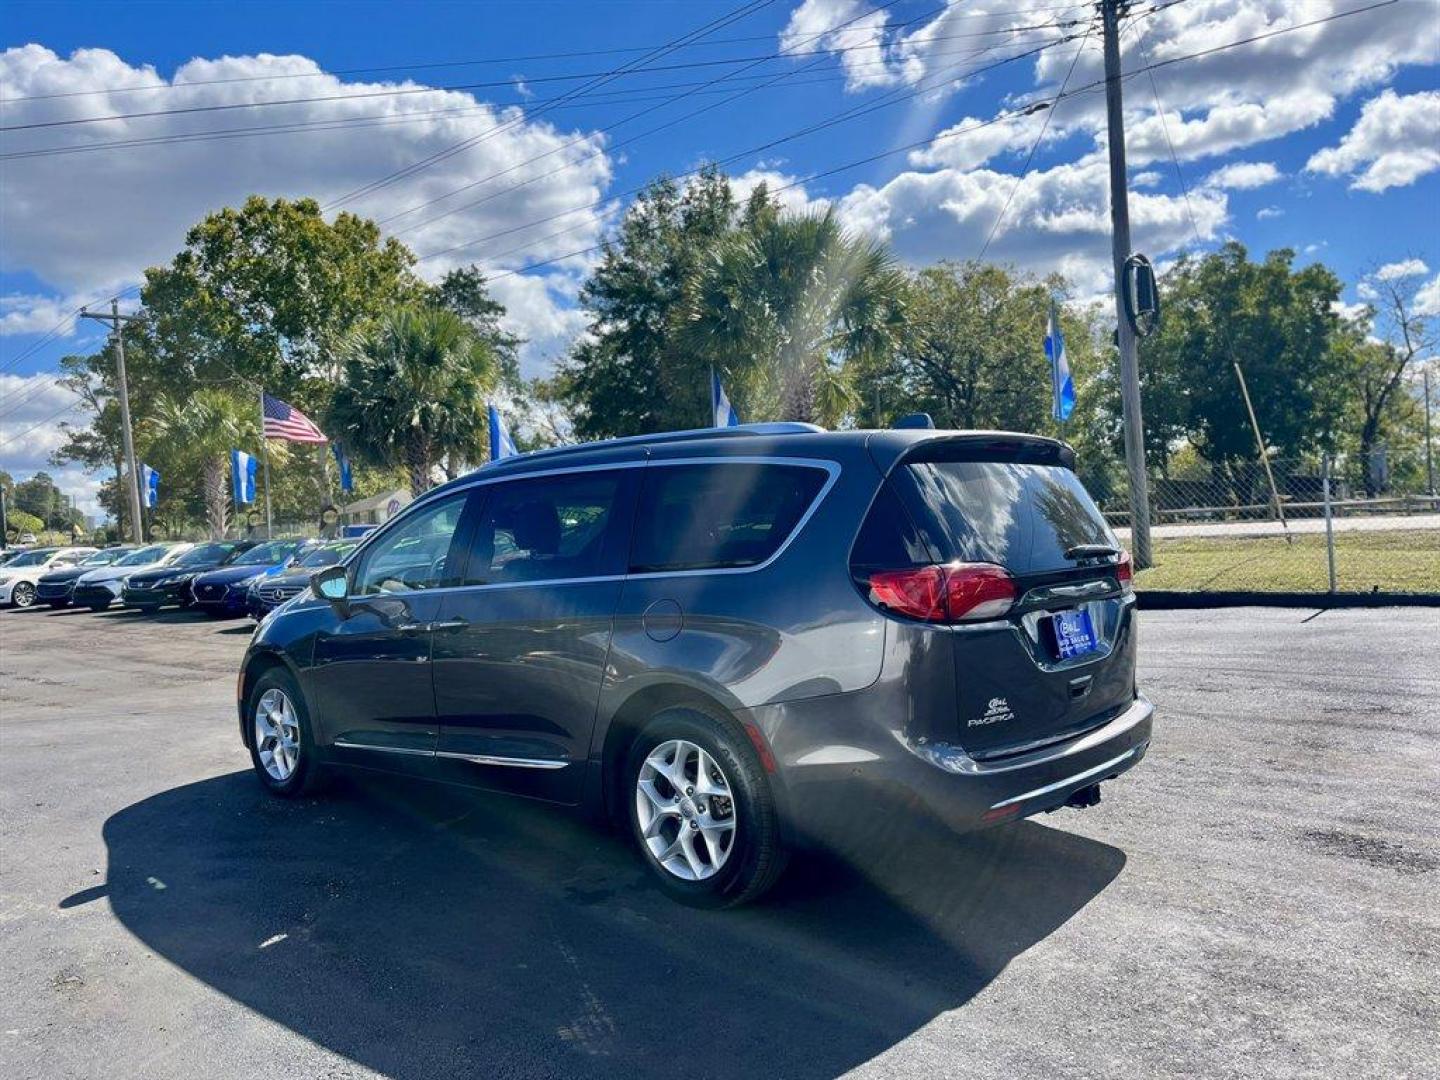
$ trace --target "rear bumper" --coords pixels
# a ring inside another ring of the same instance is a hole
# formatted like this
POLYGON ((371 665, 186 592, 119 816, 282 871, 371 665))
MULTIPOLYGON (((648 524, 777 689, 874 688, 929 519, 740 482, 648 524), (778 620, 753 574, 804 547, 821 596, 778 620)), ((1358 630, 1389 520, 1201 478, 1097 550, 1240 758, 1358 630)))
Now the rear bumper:
POLYGON ((14 583, 0 584, 0 604, 10 604, 14 587, 14 583))
POLYGON ((895 826, 894 814, 912 813, 936 819, 955 831, 968 831, 1060 808, 1076 791, 1123 774, 1142 760, 1150 744, 1154 706, 1140 696, 1100 727, 1069 740, 995 760, 977 760, 957 746, 908 740, 900 730, 877 725, 874 715, 864 716, 863 693, 813 700, 807 707, 796 704, 753 710, 751 717, 772 743, 777 761, 781 808, 792 841, 831 847, 866 837, 884 840, 895 826), (828 737, 814 739, 822 727, 828 737))

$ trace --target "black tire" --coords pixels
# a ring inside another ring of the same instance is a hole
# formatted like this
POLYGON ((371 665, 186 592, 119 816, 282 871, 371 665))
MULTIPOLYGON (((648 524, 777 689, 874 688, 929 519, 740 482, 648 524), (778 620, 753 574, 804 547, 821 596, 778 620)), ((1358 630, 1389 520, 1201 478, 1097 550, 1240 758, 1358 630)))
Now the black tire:
POLYGON ((313 741, 308 707, 294 679, 285 668, 272 667, 256 679, 246 702, 245 740, 255 774, 270 793, 282 798, 294 798, 312 794, 320 790, 325 780, 325 770, 318 760, 313 741), (261 760, 255 737, 255 712, 262 696, 270 689, 278 689, 284 693, 294 708, 300 731, 300 755, 292 773, 284 781, 273 777, 261 760))
POLYGON ((36 590, 34 585, 28 582, 22 581, 14 585, 11 594, 11 603, 14 607, 23 609, 31 607, 35 601, 36 590))
POLYGON ((690 906, 713 908, 733 907, 755 900, 775 884, 789 859, 781 840, 779 818, 770 784, 753 746, 734 719, 722 719, 689 707, 663 711, 649 721, 632 745, 624 772, 624 789, 619 793, 637 853, 663 891, 673 898, 690 906), (711 756, 722 770, 731 790, 736 825, 733 846, 717 872, 700 880, 684 880, 662 866, 646 845, 638 814, 636 792, 641 769, 651 751, 674 738, 691 742, 711 756))

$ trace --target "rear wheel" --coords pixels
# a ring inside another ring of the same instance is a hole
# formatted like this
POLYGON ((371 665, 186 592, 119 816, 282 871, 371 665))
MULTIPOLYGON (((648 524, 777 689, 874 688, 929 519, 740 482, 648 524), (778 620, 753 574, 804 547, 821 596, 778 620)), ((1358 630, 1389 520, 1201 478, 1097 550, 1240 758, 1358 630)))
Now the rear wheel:
POLYGON ((247 702, 247 742, 256 774, 269 791, 278 796, 289 798, 311 793, 320 786, 323 771, 316 759, 308 712, 302 695, 289 673, 281 668, 271 668, 257 679, 247 702))
POLYGON ((756 899, 775 883, 786 863, 773 796, 756 752, 736 725, 696 710, 676 709, 660 713, 647 724, 633 745, 628 761, 626 793, 631 831, 641 856, 660 886, 676 900, 699 907, 730 907, 756 899))
POLYGON ((27 582, 19 582, 13 587, 11 598, 12 605, 18 608, 28 608, 34 604, 36 591, 34 585, 27 582))

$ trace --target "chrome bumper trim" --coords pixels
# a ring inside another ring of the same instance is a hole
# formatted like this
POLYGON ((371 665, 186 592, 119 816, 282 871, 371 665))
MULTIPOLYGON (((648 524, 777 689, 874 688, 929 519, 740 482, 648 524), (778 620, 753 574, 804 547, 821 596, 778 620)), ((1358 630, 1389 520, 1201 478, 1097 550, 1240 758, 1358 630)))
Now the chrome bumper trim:
POLYGON ((1045 764, 1083 753, 1124 734, 1153 715, 1153 706, 1145 697, 1137 697, 1132 704, 1106 724, 1076 739, 994 762, 978 761, 957 746, 945 743, 934 743, 903 740, 907 750, 943 771, 960 775, 988 776, 1045 764))
POLYGON ((568 766, 571 762, 548 759, 534 759, 463 753, 448 751, 435 751, 435 757, 464 761, 476 764, 548 770, 560 769, 568 766))
POLYGON ((1063 779, 993 804, 990 809, 994 810, 1052 793, 1073 784, 1084 781, 1101 774, 1127 760, 1135 756, 1146 747, 1149 743, 1136 746, 1109 760, 1091 768, 1063 779))

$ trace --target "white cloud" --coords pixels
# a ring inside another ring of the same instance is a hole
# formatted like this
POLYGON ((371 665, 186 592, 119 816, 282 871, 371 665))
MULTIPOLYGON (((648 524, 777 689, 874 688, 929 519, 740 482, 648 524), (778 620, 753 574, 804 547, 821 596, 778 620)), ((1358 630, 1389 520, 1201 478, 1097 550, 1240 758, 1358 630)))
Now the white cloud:
POLYGON ((1431 317, 1440 315, 1440 273, 1418 290, 1413 299, 1413 310, 1416 315, 1431 317))
MULTIPOLYGON (((1350 176, 1350 188, 1379 193, 1392 187, 1407 186, 1423 176, 1440 169, 1440 91, 1428 91, 1402 96, 1388 89, 1364 104, 1358 121, 1336 146, 1322 149, 1310 158, 1306 167, 1309 171, 1335 176, 1350 176)), ((1416 35, 1435 39, 1440 36, 1432 33, 1416 35)))
POLYGON ((1284 216, 1285 211, 1281 208, 1276 206, 1266 206, 1256 211, 1255 215, 1257 220, 1267 220, 1277 218, 1284 216))
MULTIPOLYGON (((1081 294, 1100 291, 1108 278, 1111 263, 1107 165, 1100 160, 1088 160, 1032 171, 1016 189, 1014 175, 985 169, 970 171, 905 172, 879 187, 861 185, 839 203, 846 223, 891 241, 899 257, 916 265, 943 259, 963 260, 977 256, 1013 188, 1016 192, 986 257, 1041 274, 1059 271, 1072 280, 1081 294)), ((1157 255, 1185 246, 1193 236, 1186 205, 1181 198, 1135 191, 1129 200, 1135 248, 1157 255)), ((1189 202, 1204 240, 1215 239, 1227 215, 1227 202, 1223 191, 1193 191, 1189 202)))
POLYGON ((1279 181, 1284 176, 1272 162, 1236 162, 1222 167, 1209 175, 1203 182, 1203 186, 1221 189, 1242 190, 1251 190, 1279 181))
POLYGON ((1426 274, 1429 268, 1425 262, 1418 258, 1411 258, 1382 265, 1371 275, 1375 279, 1381 281, 1388 281, 1426 274))
MULTIPOLYGON (((597 201, 610 181, 611 167, 602 136, 526 119, 519 109, 482 103, 469 93, 427 89, 416 84, 354 83, 325 74, 308 57, 264 55, 191 60, 177 69, 172 84, 221 79, 244 80, 174 90, 149 66, 133 66, 106 49, 82 49, 65 58, 34 44, 0 52, 0 95, 8 99, 122 86, 157 86, 146 90, 10 103, 5 116, 9 124, 296 97, 333 98, 275 109, 176 115, 6 133, 5 153, 279 123, 312 125, 297 133, 184 142, 9 160, 0 175, 0 194, 6 209, 0 271, 30 273, 61 293, 92 294, 138 278, 144 266, 166 262, 182 246, 186 230, 204 215, 255 193, 329 201, 468 139, 475 144, 411 176, 343 206, 377 221, 402 214, 384 227, 422 255, 494 233, 507 234, 418 266, 430 278, 473 260, 492 274, 587 247, 597 240, 606 217, 595 207, 512 233, 515 223, 548 217, 597 201), (496 179, 446 199, 453 189, 494 174, 496 179), (441 200, 421 211, 403 213, 430 199, 441 200), (303 80, 281 80, 280 75, 312 74, 303 80)), ((12 294, 0 309, 0 331, 48 330, 72 301, 12 294)))
POLYGON ((1163 180, 1163 174, 1153 170, 1146 170, 1132 177, 1130 183, 1132 188, 1149 188, 1158 187, 1163 180))
POLYGON ((830 205, 830 200, 822 198, 812 198, 803 184, 797 184, 796 177, 772 168, 755 168, 731 178, 731 186, 737 201, 743 204, 760 184, 765 184, 768 192, 778 200, 783 210, 792 213, 804 213, 823 210, 830 205))
POLYGON ((860 0, 806 0, 792 12, 790 19, 780 35, 780 48, 785 52, 804 55, 826 51, 839 51, 842 69, 846 75, 846 89, 852 91, 895 84, 901 78, 887 63, 886 34, 887 17, 883 11, 874 10, 860 0))
POLYGON ((1372 309, 1366 302, 1350 303, 1337 299, 1331 303, 1331 310, 1343 320, 1354 320, 1368 317, 1372 309))
POLYGON ((20 376, 12 374, 0 374, 0 443, 0 465, 18 481, 42 470, 49 472, 66 492, 75 494, 80 508, 87 513, 99 513, 95 497, 100 483, 73 466, 59 469, 48 464, 49 455, 65 442, 63 423, 84 424, 90 415, 81 407, 81 399, 56 383, 53 375, 20 376))

